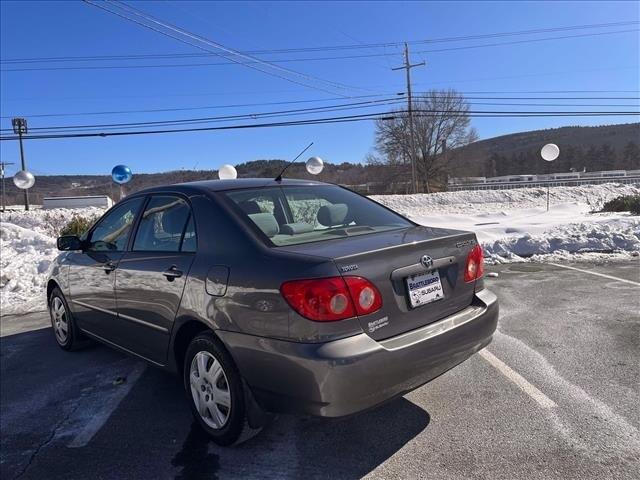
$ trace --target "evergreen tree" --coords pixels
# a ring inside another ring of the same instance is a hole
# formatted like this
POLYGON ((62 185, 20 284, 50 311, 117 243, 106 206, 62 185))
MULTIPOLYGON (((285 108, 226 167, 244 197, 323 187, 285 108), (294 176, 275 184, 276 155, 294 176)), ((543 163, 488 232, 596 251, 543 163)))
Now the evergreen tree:
POLYGON ((600 155, 597 147, 592 144, 584 154, 582 160, 583 165, 586 171, 595 171, 600 170, 599 165, 599 159, 600 155))
POLYGON ((635 170, 640 169, 640 148, 637 143, 633 141, 629 141, 625 146, 622 153, 621 157, 620 168, 627 170, 635 170))
POLYGON ((612 170, 618 168, 616 152, 611 146, 610 144, 606 143, 602 144, 598 152, 598 166, 595 170, 612 170))

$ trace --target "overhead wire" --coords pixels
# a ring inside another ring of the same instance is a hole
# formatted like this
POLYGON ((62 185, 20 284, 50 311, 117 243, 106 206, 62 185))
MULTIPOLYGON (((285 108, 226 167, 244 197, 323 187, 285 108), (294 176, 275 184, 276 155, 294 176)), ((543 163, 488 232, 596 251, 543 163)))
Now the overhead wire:
MULTIPOLYGON (((386 98, 379 100, 373 100, 343 104, 339 104, 299 109, 293 109, 277 111, 248 113, 222 116, 189 118, 153 121, 135 122, 81 125, 48 126, 42 127, 31 127, 30 131, 55 130, 63 130, 93 128, 111 128, 134 127, 158 125, 167 125, 189 123, 200 123, 224 120, 222 121, 245 119, 253 119, 274 116, 286 116, 312 113, 327 112, 377 107, 385 105, 398 105, 405 102, 396 98, 386 98)), ((12 129, 0 129, 0 131, 12 131, 12 129)))
MULTIPOLYGON (((123 131, 107 132, 86 132, 42 134, 23 136, 24 140, 103 137, 162 134, 192 132, 198 132, 239 129, 246 129, 287 126, 295 126, 349 122, 369 120, 389 120, 397 118, 397 112, 378 112, 344 116, 317 118, 267 123, 240 124, 209 127, 175 128, 171 129, 123 131)), ((448 111, 422 110, 415 111, 416 117, 426 117, 444 113, 454 117, 459 116, 479 118, 545 117, 597 117, 620 116, 640 116, 640 112, 619 111, 579 112, 570 111, 556 112, 532 111, 528 112, 492 111, 470 111, 454 113, 448 111)), ((20 137, 16 135, 0 137, 0 141, 16 140, 20 137)))
MULTIPOLYGON (((219 55, 218 53, 208 48, 173 34, 165 31, 126 15, 108 8, 102 4, 107 2, 96 3, 91 0, 82 0, 87 4, 103 10, 138 25, 179 41, 186 44, 207 52, 219 55)), ((294 79, 274 71, 271 71, 256 65, 240 61, 236 59, 235 63, 261 72, 301 86, 318 90, 336 95, 335 87, 332 90, 300 80, 294 79)), ((216 48, 227 50, 231 53, 235 51, 207 39, 201 40, 195 35, 180 29, 174 26, 165 24, 159 20, 153 19, 152 22, 156 24, 163 25, 170 30, 178 32, 188 37, 204 43, 212 45, 216 48)), ((276 69, 294 72, 294 71, 275 65, 276 69)), ((242 57, 254 58, 239 54, 242 57)), ((122 10, 124 10, 118 5, 114 5, 122 10)), ((107 4, 112 5, 112 1, 107 4)), ((268 65, 268 61, 263 63, 268 65)), ((346 95, 337 94, 344 97, 346 95)))
MULTIPOLYGON (((235 65, 239 63, 233 60, 226 62, 185 63, 169 64, 111 65, 56 66, 52 67, 38 67, 6 68, 0 69, 0 72, 50 71, 81 70, 139 69, 154 68, 207 67, 216 66, 235 65)), ((426 50, 416 50, 413 54, 437 53, 442 52, 472 49, 531 43, 564 39, 588 37, 624 33, 638 32, 640 29, 629 29, 610 32, 599 32, 562 36, 550 37, 486 44, 472 45, 426 50)), ((321 57, 314 57, 279 59, 269 59, 269 64, 304 62, 313 61, 350 60, 361 58, 388 57, 401 55, 401 53, 388 53, 384 52, 354 55, 321 57)), ((252 60, 242 64, 246 66, 254 64, 262 64, 266 61, 251 56, 252 60)), ((219 55, 226 59, 230 57, 219 55)))
MULTIPOLYGON (((620 21, 615 22, 554 27, 506 32, 501 32, 429 39, 407 41, 408 45, 442 43, 525 35, 530 35, 563 31, 638 25, 640 21, 620 21)), ((139 54, 117 55, 71 56, 47 57, 15 58, 0 59, 0 63, 12 64, 17 63, 32 63, 78 61, 104 61, 122 59, 126 60, 172 58, 190 58, 205 57, 220 54, 204 53, 166 53, 162 54, 139 54)), ((381 48, 386 47, 402 47, 405 42, 400 40, 395 42, 371 43, 361 43, 346 45, 342 45, 311 47, 303 47, 279 49, 265 49, 241 52, 248 55, 263 54, 302 53, 308 52, 340 50, 381 48)))
MULTIPOLYGON (((80 112, 34 113, 30 114, 22 113, 16 113, 12 115, 4 115, 0 117, 5 119, 20 116, 31 118, 83 116, 114 115, 128 114, 172 112, 198 110, 206 110, 263 106, 298 104, 335 101, 344 99, 340 97, 334 98, 300 100, 276 102, 264 102, 250 103, 167 108, 128 110, 115 110, 80 112)), ((470 100, 518 100, 541 101, 557 100, 566 101, 582 101, 587 100, 591 101, 640 100, 640 96, 573 96, 569 97, 563 96, 509 96, 465 95, 465 92, 456 92, 464 96, 465 101, 470 100)), ((396 93, 361 95, 348 98, 355 100, 359 99, 396 96, 398 98, 404 98, 405 92, 396 93)), ((418 99, 435 97, 433 93, 425 91, 419 91, 413 96, 418 99)), ((627 106, 618 104, 576 104, 570 103, 565 106, 627 106)), ((541 104, 539 106, 564 106, 564 105, 541 104)), ((447 93, 436 93, 435 98, 442 96, 447 93)), ((582 91, 567 91, 567 93, 579 93, 582 91)), ((481 94, 485 92, 468 92, 481 94)), ((519 92, 504 92, 507 94, 519 92)), ((539 105, 534 102, 530 105, 539 105)), ((488 94, 497 92, 486 92, 488 94)), ((546 93, 544 90, 539 93, 546 93)), ((510 105, 508 102, 503 105, 510 105)), ((583 91, 587 93, 592 91, 583 91)))

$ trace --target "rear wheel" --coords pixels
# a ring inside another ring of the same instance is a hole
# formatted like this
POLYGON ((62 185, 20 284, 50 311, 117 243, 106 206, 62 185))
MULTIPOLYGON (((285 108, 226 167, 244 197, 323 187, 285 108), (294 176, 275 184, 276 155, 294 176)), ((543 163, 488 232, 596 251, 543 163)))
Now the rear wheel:
POLYGON ((243 382, 239 373, 231 357, 219 343, 212 333, 204 333, 194 338, 187 349, 184 365, 184 382, 193 415, 199 424, 218 445, 230 445, 240 443, 255 435, 260 429, 253 429, 248 425, 243 382))
POLYGON ((77 328, 65 298, 60 289, 56 287, 53 290, 49 298, 49 311, 52 325, 56 341, 61 348, 68 351, 76 349, 82 345, 82 339, 80 333, 77 328))

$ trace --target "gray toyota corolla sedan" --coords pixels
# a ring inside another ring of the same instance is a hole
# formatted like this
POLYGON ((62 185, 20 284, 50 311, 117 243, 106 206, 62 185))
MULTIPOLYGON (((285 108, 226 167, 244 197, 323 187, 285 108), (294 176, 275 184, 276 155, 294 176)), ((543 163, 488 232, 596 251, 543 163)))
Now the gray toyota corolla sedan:
POLYGON ((194 417, 218 444, 238 443, 262 427, 270 411, 336 417, 362 411, 421 386, 468 358, 490 342, 498 320, 498 300, 483 284, 483 253, 473 233, 420 226, 379 204, 339 186, 300 180, 236 179, 197 182, 153 188, 128 196, 108 211, 82 238, 67 236, 58 238, 58 248, 63 251, 55 262, 46 290, 55 337, 62 349, 72 350, 90 337, 182 375, 194 417))

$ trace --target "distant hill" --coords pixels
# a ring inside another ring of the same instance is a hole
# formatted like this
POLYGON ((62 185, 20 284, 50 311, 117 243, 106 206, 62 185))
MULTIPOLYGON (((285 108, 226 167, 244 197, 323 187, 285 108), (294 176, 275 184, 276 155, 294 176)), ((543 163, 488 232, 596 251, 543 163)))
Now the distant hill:
POLYGON ((496 137, 476 142, 464 148, 450 166, 450 176, 494 176, 531 173, 546 173, 548 168, 553 172, 566 172, 573 168, 580 171, 584 169, 588 171, 620 169, 640 169, 640 123, 632 123, 591 127, 565 127, 524 132, 496 137), (547 143, 556 143, 560 149, 560 157, 550 165, 542 160, 539 153, 542 146, 547 143))
MULTIPOLYGON (((492 176, 531 173, 546 173, 549 167, 554 172, 567 172, 572 168, 580 170, 640 169, 640 123, 592 127, 567 127, 518 133, 479 141, 449 154, 451 158, 447 174, 454 177, 475 176, 492 176), (549 142, 558 144, 561 151, 560 158, 549 165, 540 158, 540 147, 549 142)), ((289 168, 285 176, 292 178, 311 178, 327 182, 351 185, 370 184, 369 193, 406 193, 407 181, 410 175, 408 166, 394 166, 372 165, 346 162, 339 164, 325 163, 325 170, 317 177, 307 174, 303 163, 296 163, 289 168)), ((108 195, 115 199, 119 197, 119 188, 111 180, 110 175, 53 175, 37 177, 35 186, 30 190, 31 201, 35 204, 40 204, 44 196, 108 195)), ((151 186, 217 178, 217 170, 180 170, 153 174, 134 174, 133 180, 125 188, 128 194, 151 186)), ((279 159, 249 161, 236 166, 239 177, 254 177, 275 178, 289 162, 279 159)), ((13 184, 11 178, 6 178, 7 204, 22 204, 22 194, 13 184)), ((446 178, 440 178, 436 185, 446 185, 446 178)))

